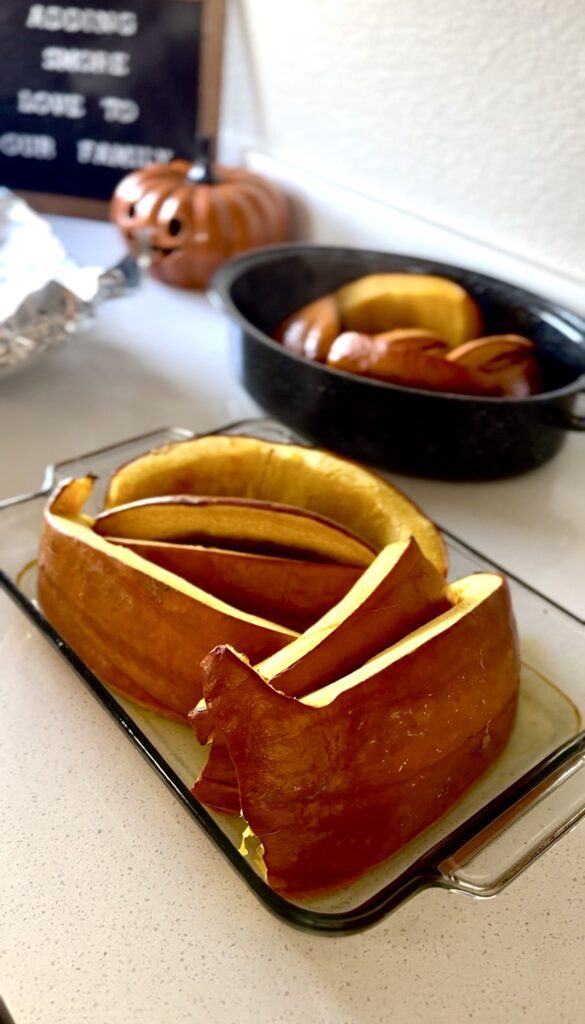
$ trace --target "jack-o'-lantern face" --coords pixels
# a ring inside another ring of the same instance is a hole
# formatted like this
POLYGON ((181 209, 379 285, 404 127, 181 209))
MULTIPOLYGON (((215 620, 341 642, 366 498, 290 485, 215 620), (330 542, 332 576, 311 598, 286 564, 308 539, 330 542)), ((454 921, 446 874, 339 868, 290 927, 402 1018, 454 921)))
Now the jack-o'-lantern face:
POLYGON ((236 253, 267 244, 284 241, 289 237, 287 205, 283 195, 272 185, 259 176, 240 169, 194 165, 187 161, 174 161, 167 165, 152 165, 127 176, 118 185, 112 201, 111 216, 131 246, 141 241, 151 252, 151 273, 167 283, 187 287, 204 288, 218 265, 236 253))

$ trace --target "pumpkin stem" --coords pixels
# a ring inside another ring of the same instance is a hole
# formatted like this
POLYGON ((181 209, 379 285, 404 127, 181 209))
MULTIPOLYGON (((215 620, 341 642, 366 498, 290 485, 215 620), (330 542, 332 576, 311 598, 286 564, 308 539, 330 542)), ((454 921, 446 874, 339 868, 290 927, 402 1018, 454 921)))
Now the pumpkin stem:
POLYGON ((187 177, 189 181, 197 183, 215 183, 219 180, 213 172, 211 162, 211 140, 209 136, 197 134, 195 138, 194 157, 194 162, 187 173, 187 177))

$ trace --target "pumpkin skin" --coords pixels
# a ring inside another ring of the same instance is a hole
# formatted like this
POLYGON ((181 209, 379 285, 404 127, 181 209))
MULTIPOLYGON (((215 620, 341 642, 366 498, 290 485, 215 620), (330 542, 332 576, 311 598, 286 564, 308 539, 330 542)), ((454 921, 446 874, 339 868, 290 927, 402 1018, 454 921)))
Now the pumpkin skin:
POLYGON ((312 625, 345 595, 363 572, 357 567, 297 559, 276 557, 209 547, 164 542, 109 538, 110 543, 123 545, 142 557, 190 582, 226 602, 259 617, 274 620, 292 630, 302 632, 312 625))
MULTIPOLYGON (((414 538, 407 541, 387 546, 346 596, 303 635, 286 646, 287 656, 281 658, 269 656, 256 666, 256 670, 273 688, 290 697, 300 697, 345 675, 416 629, 449 609, 450 603, 442 575, 423 555, 414 538)), ((214 736, 208 761, 191 791, 213 810, 236 815, 240 813, 240 799, 234 766, 225 752, 225 740, 214 736)), ((214 729, 212 721, 202 727, 203 714, 198 707, 189 716, 199 740, 206 743, 214 729)))
POLYGON ((164 165, 150 165, 125 176, 115 190, 111 206, 111 216, 131 248, 142 232, 146 232, 151 256, 150 270, 153 276, 168 284, 188 288, 205 288, 217 267, 227 259, 245 250, 285 241, 289 238, 289 219, 286 199, 277 187, 262 177, 244 169, 215 165, 202 171, 201 166, 186 160, 176 160, 164 165))
POLYGON ((495 574, 475 574, 451 585, 454 607, 348 676, 299 700, 284 694, 263 679, 244 657, 225 645, 213 650, 202 663, 204 696, 216 730, 222 733, 235 766, 244 818, 263 846, 269 885, 284 895, 302 897, 344 885, 397 851, 450 808, 497 757, 507 743, 515 718, 519 680, 519 663, 516 630, 505 580, 495 574))
POLYGON ((202 696, 199 663, 213 641, 224 642, 227 637, 252 651, 256 661, 262 659, 296 638, 297 633, 270 621, 251 616, 117 545, 112 545, 91 530, 92 520, 81 511, 93 488, 93 479, 87 477, 63 482, 51 498, 45 512, 39 555, 38 599, 47 619, 102 682, 163 715, 187 722, 187 713, 202 696))

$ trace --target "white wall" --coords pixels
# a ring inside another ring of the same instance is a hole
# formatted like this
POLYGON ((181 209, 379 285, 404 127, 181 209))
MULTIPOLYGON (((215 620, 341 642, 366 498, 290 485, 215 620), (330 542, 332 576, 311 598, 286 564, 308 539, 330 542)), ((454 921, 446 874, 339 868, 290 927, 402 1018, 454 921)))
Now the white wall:
POLYGON ((228 0, 228 25, 224 69, 221 151, 233 160, 249 145, 287 163, 585 282, 585 3, 581 0, 228 0))

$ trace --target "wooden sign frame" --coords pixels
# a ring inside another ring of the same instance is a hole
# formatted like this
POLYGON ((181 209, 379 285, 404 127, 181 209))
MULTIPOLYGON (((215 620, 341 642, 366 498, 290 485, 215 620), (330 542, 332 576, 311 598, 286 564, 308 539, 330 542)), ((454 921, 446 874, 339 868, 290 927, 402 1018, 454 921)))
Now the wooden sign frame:
MULTIPOLYGON (((225 17, 225 0, 173 0, 187 4, 199 4, 201 8, 201 24, 198 81, 193 84, 197 95, 197 123, 193 125, 193 140, 196 133, 210 136, 212 140, 216 139, 218 128, 222 70, 222 63, 225 17)), ((21 190, 15 186, 14 190, 26 200, 39 212, 85 217, 93 219, 107 219, 109 214, 109 201, 52 193, 21 190)), ((158 0, 161 5, 170 0, 158 0)))

